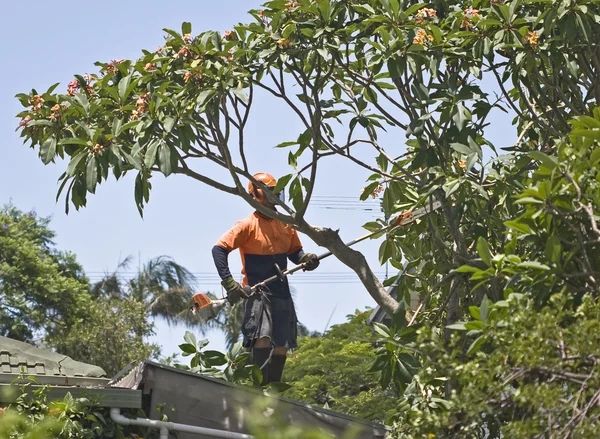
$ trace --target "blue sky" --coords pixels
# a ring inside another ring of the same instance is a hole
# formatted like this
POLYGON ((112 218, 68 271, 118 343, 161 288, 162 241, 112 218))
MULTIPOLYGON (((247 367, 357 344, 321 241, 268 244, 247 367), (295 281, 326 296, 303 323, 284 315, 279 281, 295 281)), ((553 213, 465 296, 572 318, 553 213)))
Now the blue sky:
MULTIPOLYGON (((133 198, 133 175, 118 182, 112 180, 99 187, 96 195, 89 196, 87 208, 65 215, 63 198, 56 203, 57 179, 67 165, 61 163, 44 166, 34 151, 23 145, 15 130, 19 120, 14 117, 22 108, 13 95, 33 89, 44 90, 53 83, 60 82, 59 90, 64 92, 74 73, 96 73, 95 61, 138 57, 143 49, 153 50, 162 44, 164 27, 179 29, 183 21, 192 21, 194 34, 207 30, 225 31, 240 21, 248 21, 247 10, 258 7, 263 2, 242 0, 163 3, 155 0, 104 1, 89 3, 61 0, 50 2, 37 0, 28 2, 4 1, 0 24, 1 39, 9 44, 4 52, 0 72, 0 149, 0 203, 11 201, 22 210, 35 209, 40 215, 53 217, 52 226, 57 232, 56 242, 59 248, 74 252, 93 280, 103 272, 114 270, 119 261, 132 254, 143 262, 158 255, 168 255, 195 273, 216 274, 210 252, 212 247, 223 232, 253 210, 243 201, 184 177, 154 177, 151 198, 143 220, 139 217, 133 198)), ((323 331, 331 317, 330 324, 344 322, 347 314, 375 304, 351 271, 332 257, 323 262, 318 272, 297 274, 290 279, 296 291, 296 303, 299 320, 312 330, 323 331), (331 274, 325 283, 316 280, 325 273, 331 274), (340 282, 332 282, 335 273, 340 282)), ((296 138, 301 131, 296 121, 282 105, 264 96, 256 101, 246 141, 249 146, 251 170, 270 172, 277 176, 289 173, 286 150, 272 148, 279 143, 296 138)), ((341 159, 331 159, 321 166, 315 194, 328 197, 358 197, 369 174, 341 159)), ((361 224, 374 219, 374 215, 358 211, 332 210, 316 206, 310 208, 307 217, 312 224, 339 229, 343 240, 348 241, 366 233, 361 224)), ((170 328, 158 321, 155 341, 162 345, 164 354, 179 352, 177 345, 183 342, 184 328, 170 328)), ((385 270, 377 264, 378 242, 367 241, 358 245, 377 273, 385 270)), ((221 291, 215 274, 199 284, 199 291, 221 291)), ((212 349, 224 349, 223 339, 218 333, 210 333, 212 349)), ((232 253, 230 260, 232 272, 240 273, 239 255, 232 253)), ((301 237, 306 251, 321 252, 307 237, 301 237)), ((497 128, 497 138, 503 139, 498 122, 492 121, 497 128)), ((394 139, 400 148, 403 139, 394 139)), ((498 114, 503 124, 508 119, 498 114)))

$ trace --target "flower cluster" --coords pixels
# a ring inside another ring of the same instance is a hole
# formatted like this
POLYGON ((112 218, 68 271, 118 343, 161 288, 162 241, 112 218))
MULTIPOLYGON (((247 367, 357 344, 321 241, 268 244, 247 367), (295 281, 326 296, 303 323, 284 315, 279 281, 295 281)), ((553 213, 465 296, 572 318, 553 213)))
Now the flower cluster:
POLYGON ((413 40, 413 44, 424 45, 425 45, 427 41, 432 42, 434 38, 432 37, 434 36, 427 34, 426 30, 420 29, 419 29, 416 34, 413 40))
POLYGON ((79 87, 79 81, 78 83, 77 79, 73 79, 72 81, 68 83, 67 90, 67 94, 71 96, 73 96, 77 94, 79 87))
POLYGON ((133 120, 138 120, 140 116, 144 113, 148 111, 148 107, 149 93, 147 92, 142 95, 138 98, 136 102, 137 108, 136 110, 133 110, 130 119, 133 120))
POLYGON ((117 60, 111 60, 111 61, 106 67, 107 72, 112 73, 114 73, 118 71, 118 69, 117 65, 125 61, 124 59, 121 59, 117 60))
POLYGON ((470 8, 468 8, 464 10, 464 15, 462 19, 460 27, 463 29, 467 30, 471 30, 474 26, 472 21, 472 17, 473 18, 479 17, 479 11, 476 9, 470 8))
POLYGON ((223 40, 230 40, 234 39, 235 35, 233 31, 232 30, 228 30, 226 31, 225 31, 222 37, 223 40))
POLYGON ((50 118, 52 121, 56 121, 59 119, 60 119, 63 108, 60 104, 55 104, 51 109, 52 113, 50 114, 50 118))
POLYGON ((191 52, 189 48, 187 47, 183 47, 172 57, 176 59, 178 58, 182 58, 190 56, 191 52))
POLYGON ((32 110, 35 111, 40 111, 42 108, 44 103, 44 99, 40 96, 39 95, 35 95, 30 99, 30 103, 32 104, 32 110))
POLYGON ((104 150, 104 146, 100 144, 96 144, 92 149, 92 153, 94 154, 98 154, 102 152, 104 150))
POLYGON ((157 69, 155 65, 151 63, 147 63, 144 67, 144 71, 155 71, 157 69))
POLYGON ((461 29, 470 30, 473 28, 473 24, 470 19, 469 17, 465 16, 462 20, 460 26, 461 29))
POLYGON ((291 2, 286 3, 285 6, 292 9, 296 8, 301 5, 297 2, 289 1, 291 2))
POLYGON ((188 33, 183 35, 183 39, 186 44, 190 44, 192 40, 191 34, 188 33))
POLYGON ((535 49, 536 48, 538 44, 539 34, 535 31, 529 31, 527 35, 524 40, 527 43, 533 48, 535 49))
POLYGON ((276 43, 277 43, 278 47, 283 49, 288 48, 292 45, 292 42, 289 40, 285 38, 281 38, 279 39, 278 39, 276 43))
MULTIPOLYGON (((383 190, 384 189, 383 185, 379 184, 370 194, 371 197, 375 199, 376 197, 377 199, 379 195, 383 190)), ((364 189, 363 187, 363 191, 364 193, 364 189)))
MULTIPOLYGON (((81 85, 77 79, 73 79, 72 81, 68 83, 67 90, 67 95, 73 96, 77 94, 81 85)), ((92 82, 98 79, 94 76, 86 73, 83 77, 86 82, 86 90, 89 95, 93 92, 92 86, 92 82)))
POLYGON ((426 20, 437 16, 437 14, 435 10, 431 8, 422 8, 417 12, 416 17, 416 22, 420 24, 424 23, 425 21, 426 20))

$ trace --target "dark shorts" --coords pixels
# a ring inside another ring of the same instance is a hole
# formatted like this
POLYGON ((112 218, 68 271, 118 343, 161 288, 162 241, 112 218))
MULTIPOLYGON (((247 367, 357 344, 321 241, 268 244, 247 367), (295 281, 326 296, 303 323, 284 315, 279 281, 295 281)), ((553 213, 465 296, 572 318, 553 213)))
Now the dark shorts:
POLYGON ((292 298, 281 298, 264 292, 259 296, 254 296, 244 302, 242 332, 244 337, 243 346, 250 349, 258 338, 267 337, 271 338, 271 345, 275 347, 285 347, 291 349, 297 347, 297 319, 292 298))

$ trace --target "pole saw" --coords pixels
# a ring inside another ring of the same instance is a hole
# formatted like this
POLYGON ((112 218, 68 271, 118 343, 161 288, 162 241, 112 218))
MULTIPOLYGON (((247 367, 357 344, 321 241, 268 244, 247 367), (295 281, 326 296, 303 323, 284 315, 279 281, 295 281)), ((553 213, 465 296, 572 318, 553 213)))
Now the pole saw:
MULTIPOLYGON (((375 231, 369 233, 345 244, 346 246, 350 247, 356 244, 374 236, 386 232, 392 232, 399 228, 413 223, 419 218, 440 208, 442 204, 440 201, 435 201, 431 200, 423 207, 403 212, 399 215, 387 225, 375 231)), ((202 321, 206 321, 216 316, 228 303, 227 298, 217 299, 211 299, 207 294, 199 293, 192 296, 193 305, 190 309, 192 313, 198 316, 202 321)), ((248 297, 259 293, 265 289, 269 284, 278 280, 283 280, 288 276, 292 275, 298 271, 305 270, 306 263, 302 263, 292 268, 282 271, 276 263, 275 266, 276 274, 252 286, 247 286, 243 288, 248 297)), ((319 261, 332 255, 333 252, 329 251, 317 256, 319 261)))

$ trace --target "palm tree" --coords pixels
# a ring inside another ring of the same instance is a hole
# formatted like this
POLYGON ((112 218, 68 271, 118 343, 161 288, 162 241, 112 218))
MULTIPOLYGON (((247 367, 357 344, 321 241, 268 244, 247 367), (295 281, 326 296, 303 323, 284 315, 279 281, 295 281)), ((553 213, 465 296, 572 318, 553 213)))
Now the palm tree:
MULTIPOLYGON (((196 290, 196 279, 191 272, 167 256, 160 256, 150 260, 138 270, 137 274, 131 278, 126 277, 127 270, 133 262, 133 258, 129 256, 117 265, 117 269, 111 273, 106 273, 102 280, 92 286, 92 294, 96 297, 112 297, 122 300, 134 300, 144 303, 147 315, 164 319, 170 325, 183 325, 188 328, 198 331, 203 335, 212 330, 218 330, 225 334, 226 343, 228 350, 238 341, 241 334, 242 308, 240 304, 233 307, 226 307, 215 318, 208 321, 202 321, 191 313, 190 308, 192 297, 196 290)), ((218 298, 215 294, 208 292, 210 298, 218 298)))
POLYGON ((118 264, 117 268, 114 272, 106 274, 103 279, 92 286, 92 294, 98 297, 115 297, 122 300, 134 300, 145 304, 146 313, 150 316, 163 318, 168 324, 184 324, 191 326, 197 324, 186 311, 189 309, 192 297, 194 293, 196 280, 193 274, 184 267, 176 263, 171 257, 161 256, 152 259, 142 266, 134 277, 127 279, 123 272, 132 264, 132 257, 130 256, 118 264))

